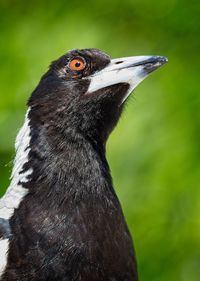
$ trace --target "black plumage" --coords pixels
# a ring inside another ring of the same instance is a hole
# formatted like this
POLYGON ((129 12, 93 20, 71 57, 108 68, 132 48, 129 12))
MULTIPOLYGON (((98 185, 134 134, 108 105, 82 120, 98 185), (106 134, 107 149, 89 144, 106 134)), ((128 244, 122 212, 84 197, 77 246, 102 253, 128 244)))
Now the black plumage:
MULTIPOLYGON (((130 87, 129 83, 116 83, 92 92, 88 91, 93 76, 107 67, 111 62, 110 57, 96 49, 87 49, 83 50, 73 50, 52 63, 48 72, 44 75, 28 101, 29 110, 28 115, 30 131, 30 138, 28 159, 20 173, 25 173, 31 169, 32 173, 27 177, 27 181, 18 183, 28 191, 9 220, 0 221, 0 233, 4 238, 9 236, 9 247, 6 267, 0 280, 7 281, 17 280, 24 281, 55 280, 64 281, 106 281, 138 281, 137 269, 132 240, 123 215, 119 201, 113 188, 109 167, 105 155, 105 144, 110 133, 116 125, 124 106, 123 99, 130 87), (79 59, 75 66, 70 69, 69 64, 74 59, 79 59), (84 68, 78 71, 81 62, 84 68)), ((146 65, 146 74, 156 64, 152 62, 146 65)))

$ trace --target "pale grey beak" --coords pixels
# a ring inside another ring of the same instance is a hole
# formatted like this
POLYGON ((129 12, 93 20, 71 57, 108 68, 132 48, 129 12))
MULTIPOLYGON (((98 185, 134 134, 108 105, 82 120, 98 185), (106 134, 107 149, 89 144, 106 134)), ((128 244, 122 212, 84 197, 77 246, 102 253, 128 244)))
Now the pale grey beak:
POLYGON ((167 62, 167 58, 160 56, 137 56, 133 57, 129 57, 114 59, 112 59, 110 63, 105 68, 100 71, 93 74, 90 78, 90 84, 88 90, 89 94, 103 88, 113 85, 121 83, 128 83, 130 86, 128 91, 123 100, 124 101, 129 95, 144 78, 148 76, 148 74, 155 70, 167 62))

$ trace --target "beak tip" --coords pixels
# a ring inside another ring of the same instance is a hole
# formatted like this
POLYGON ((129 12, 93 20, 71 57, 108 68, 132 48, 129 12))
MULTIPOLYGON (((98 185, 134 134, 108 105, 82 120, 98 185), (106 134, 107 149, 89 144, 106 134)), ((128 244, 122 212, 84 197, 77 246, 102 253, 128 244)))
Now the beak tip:
POLYGON ((166 63, 168 62, 168 58, 163 56, 161 56, 160 59, 161 63, 165 64, 166 63))
POLYGON ((154 62, 159 64, 162 65, 168 62, 168 58, 164 56, 156 56, 151 58, 155 59, 154 60, 154 62))
POLYGON ((152 56, 147 63, 146 65, 145 63, 144 69, 148 72, 146 73, 150 73, 157 69, 169 61, 168 60, 166 57, 162 56, 152 56))

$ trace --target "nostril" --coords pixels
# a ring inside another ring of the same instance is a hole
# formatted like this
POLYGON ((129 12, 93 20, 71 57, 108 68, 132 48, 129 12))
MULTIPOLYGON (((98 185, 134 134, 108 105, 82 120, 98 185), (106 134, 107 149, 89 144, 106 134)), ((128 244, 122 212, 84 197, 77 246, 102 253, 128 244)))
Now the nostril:
POLYGON ((118 61, 114 64, 119 64, 123 63, 123 61, 118 61))

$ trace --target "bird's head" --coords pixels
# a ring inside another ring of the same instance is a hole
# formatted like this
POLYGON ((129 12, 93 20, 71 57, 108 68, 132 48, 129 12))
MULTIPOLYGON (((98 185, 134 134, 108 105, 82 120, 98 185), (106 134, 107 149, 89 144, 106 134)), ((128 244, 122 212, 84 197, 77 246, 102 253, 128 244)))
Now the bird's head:
POLYGON ((119 118, 126 100, 129 95, 142 80, 150 73, 166 62, 166 58, 159 56, 141 56, 112 59, 106 54, 99 50, 95 49, 85 49, 81 50, 72 50, 52 63, 49 70, 42 78, 39 84, 33 93, 29 101, 35 121, 43 125, 47 128, 61 129, 64 134, 70 132, 74 134, 79 133, 96 140, 100 140, 105 142, 109 134, 116 124, 119 118))

